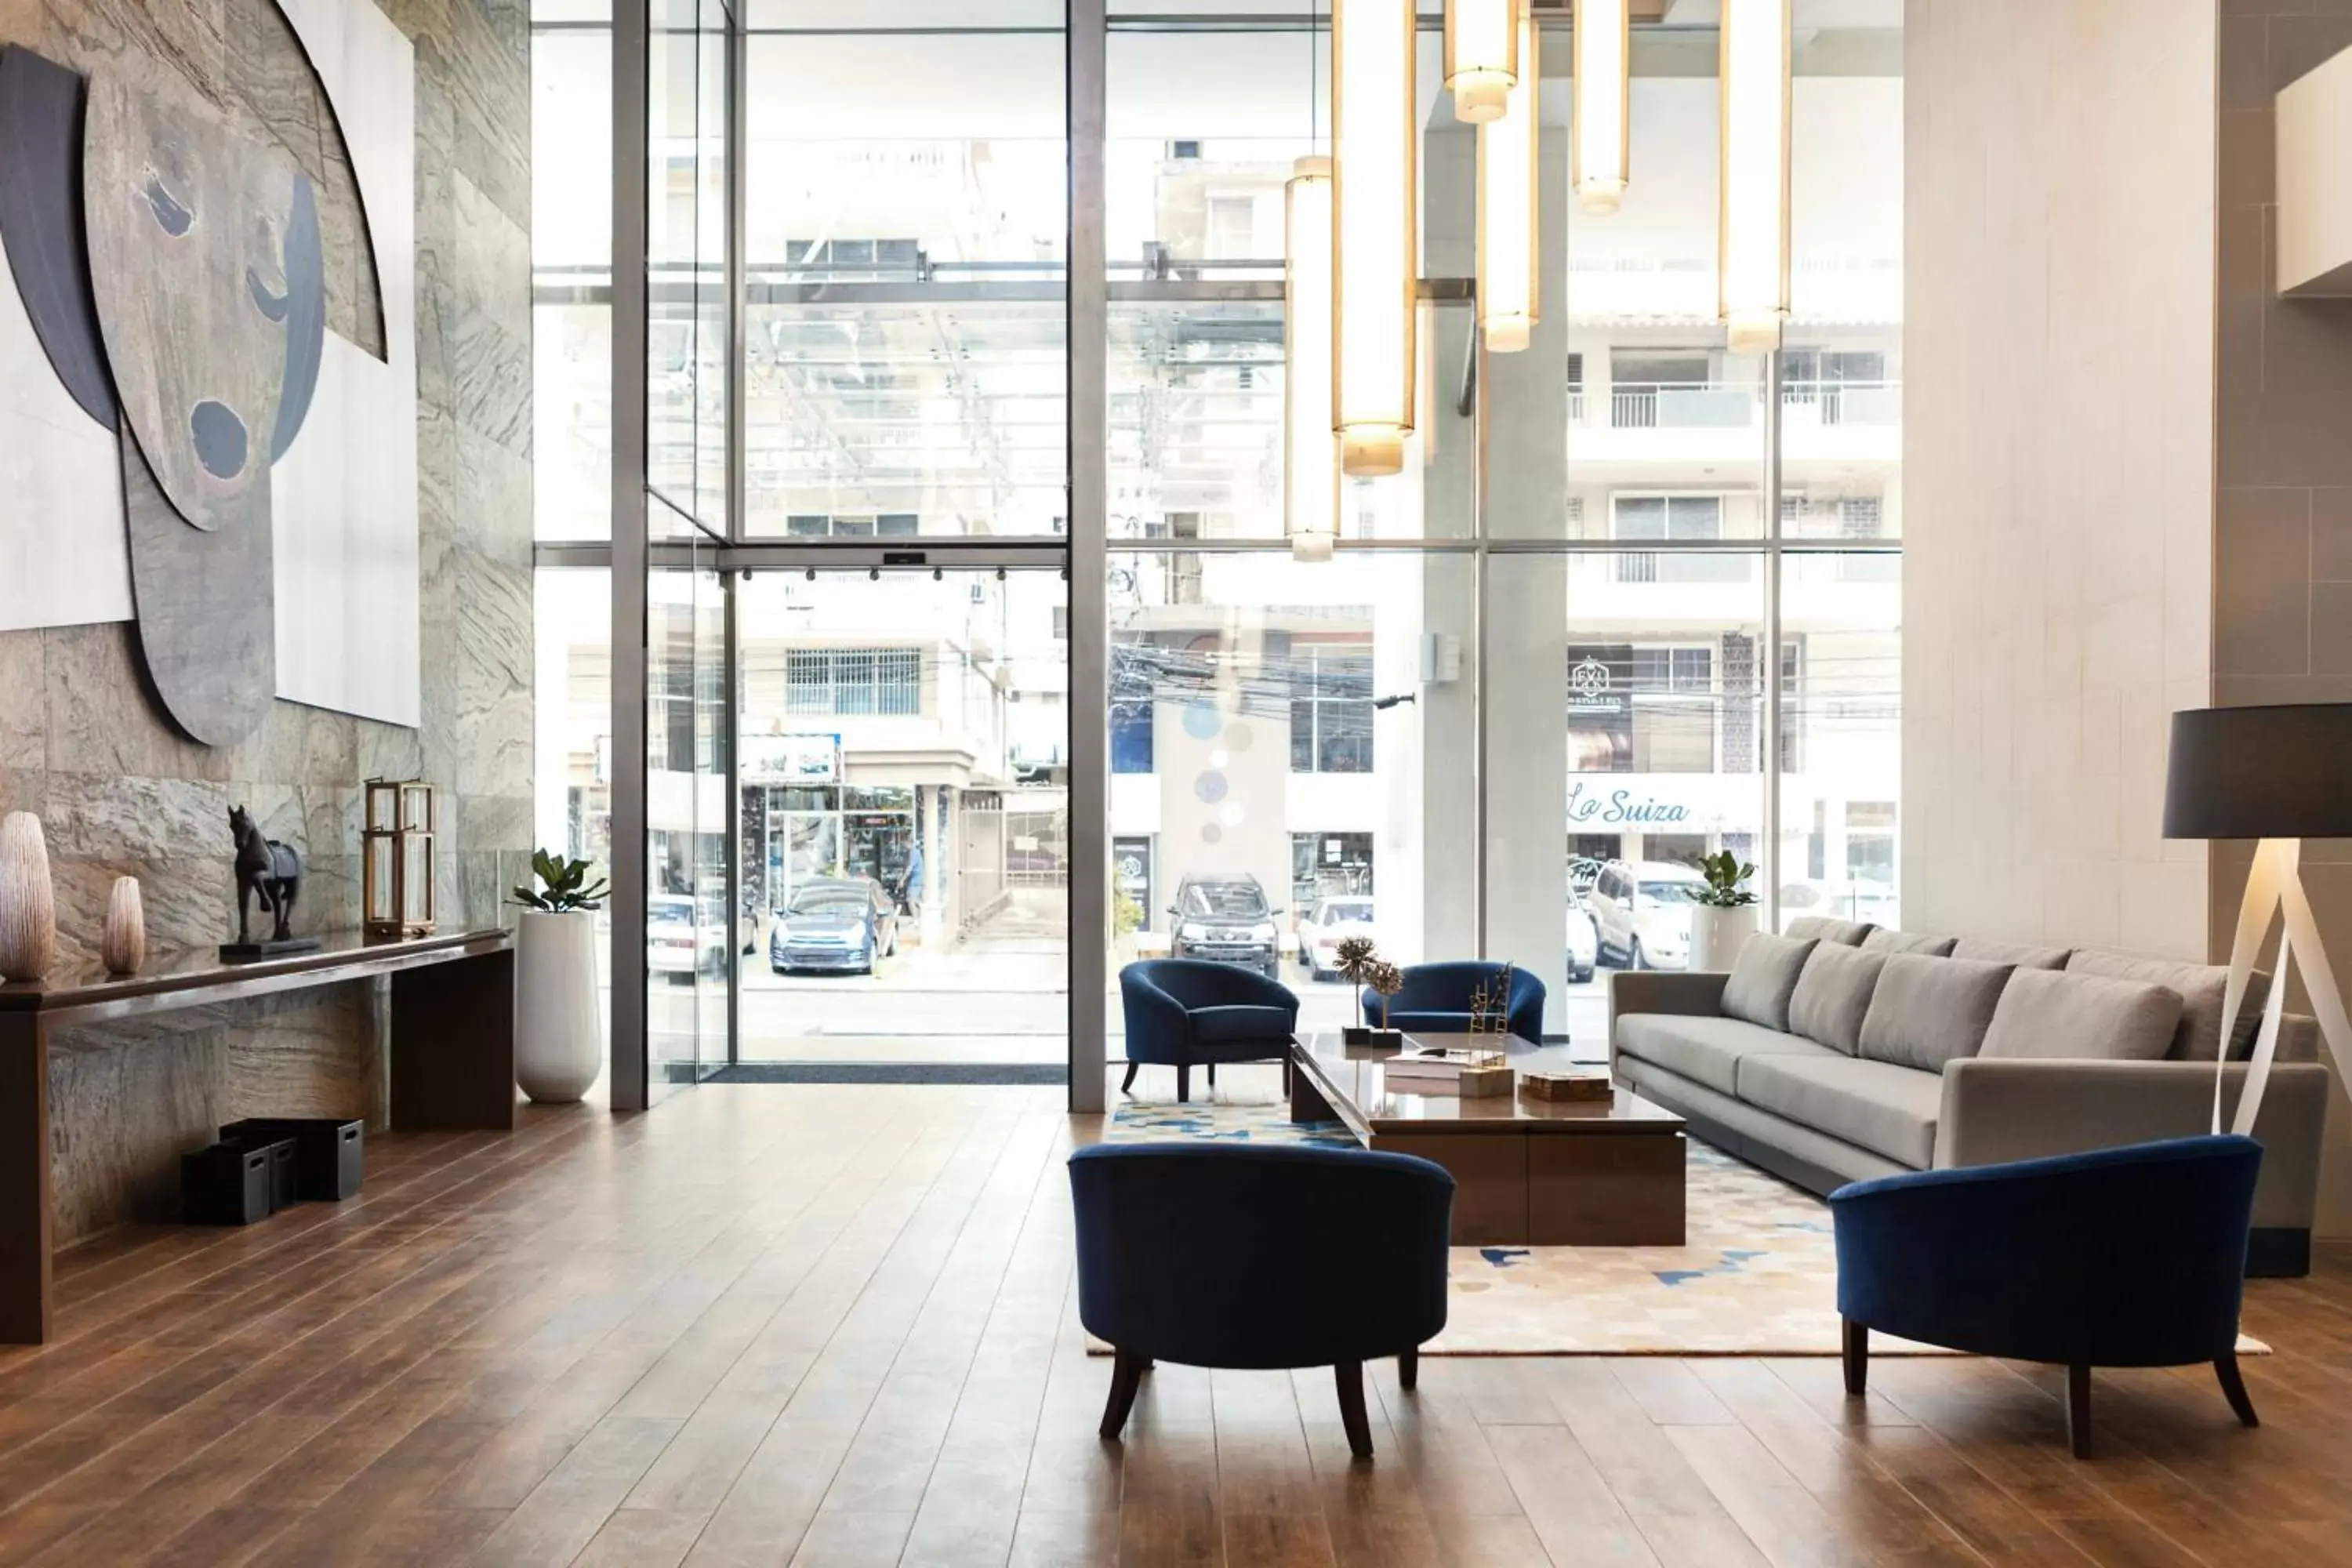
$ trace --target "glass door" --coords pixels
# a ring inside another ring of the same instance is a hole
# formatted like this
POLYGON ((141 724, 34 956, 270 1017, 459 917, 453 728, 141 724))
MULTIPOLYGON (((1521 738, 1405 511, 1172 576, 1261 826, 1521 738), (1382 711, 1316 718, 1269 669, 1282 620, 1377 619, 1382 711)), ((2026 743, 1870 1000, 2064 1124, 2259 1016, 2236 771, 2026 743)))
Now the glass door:
POLYGON ((729 993, 737 960, 751 933, 747 924, 730 919, 727 858, 728 699, 725 658, 725 585, 709 562, 713 547, 691 536, 667 548, 647 578, 646 718, 646 1037, 648 1098, 657 1100, 669 1089, 709 1077, 730 1060, 728 1031, 729 993))
POLYGON ((1055 568, 839 568, 814 552, 785 569, 758 568, 738 585, 740 913, 757 935, 742 973, 737 1077, 841 1077, 1060 1081, 1067 1064, 1068 677, 1066 584, 1055 568))

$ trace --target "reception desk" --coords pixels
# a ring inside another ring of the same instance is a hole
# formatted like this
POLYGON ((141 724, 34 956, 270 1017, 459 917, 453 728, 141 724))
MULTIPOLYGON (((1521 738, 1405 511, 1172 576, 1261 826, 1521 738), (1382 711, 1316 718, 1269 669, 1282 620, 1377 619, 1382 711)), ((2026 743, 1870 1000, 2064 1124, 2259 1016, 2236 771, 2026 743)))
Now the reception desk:
POLYGON ((0 1342, 39 1343, 48 1338, 53 1305, 53 1199, 48 1082, 48 1044, 56 1032, 380 976, 391 983, 388 1123, 401 1129, 511 1129, 514 1124, 514 958, 510 932, 491 929, 371 943, 355 931, 326 935, 320 950, 227 963, 209 951, 164 956, 131 976, 60 968, 40 983, 0 984, 0 1342))

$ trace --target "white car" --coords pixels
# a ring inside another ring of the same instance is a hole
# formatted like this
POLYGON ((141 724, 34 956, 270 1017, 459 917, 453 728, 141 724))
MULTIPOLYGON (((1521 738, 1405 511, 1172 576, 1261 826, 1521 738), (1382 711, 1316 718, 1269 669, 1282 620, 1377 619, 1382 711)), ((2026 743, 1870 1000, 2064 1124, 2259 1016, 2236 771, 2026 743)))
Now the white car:
POLYGON ((1301 921, 1297 933, 1299 962, 1313 980, 1337 979, 1337 949, 1341 941, 1352 936, 1373 937, 1374 905, 1371 897, 1352 895, 1321 897, 1301 921))
POLYGON ((1611 861, 1602 869, 1586 900, 1596 928, 1597 962, 1615 967, 1679 969, 1688 966, 1693 910, 1698 892, 1706 887, 1705 878, 1691 867, 1665 862, 1611 861))
POLYGON ((690 980, 698 974, 715 977, 726 973, 728 933, 723 923, 707 921, 698 922, 697 900, 690 895, 655 895, 647 899, 647 967, 650 973, 690 980))
POLYGON ((1598 958, 1598 939, 1595 919, 1580 897, 1571 890, 1566 913, 1567 939, 1566 978, 1572 984, 1589 983, 1593 979, 1598 958))

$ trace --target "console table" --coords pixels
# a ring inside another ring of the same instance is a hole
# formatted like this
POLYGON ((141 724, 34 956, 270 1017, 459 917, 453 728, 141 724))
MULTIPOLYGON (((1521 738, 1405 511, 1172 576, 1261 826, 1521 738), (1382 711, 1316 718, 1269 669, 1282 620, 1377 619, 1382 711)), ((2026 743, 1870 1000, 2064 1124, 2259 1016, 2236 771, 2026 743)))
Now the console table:
POLYGON ((62 966, 41 982, 0 984, 0 1343, 42 1343, 49 1335, 53 1300, 53 1205, 47 1061, 49 1041, 56 1031, 381 976, 391 980, 388 1122, 405 1129, 511 1129, 514 1124, 514 957, 510 932, 491 929, 371 943, 355 931, 323 935, 320 950, 226 963, 209 950, 164 956, 131 976, 111 975, 94 963, 82 970, 62 966))

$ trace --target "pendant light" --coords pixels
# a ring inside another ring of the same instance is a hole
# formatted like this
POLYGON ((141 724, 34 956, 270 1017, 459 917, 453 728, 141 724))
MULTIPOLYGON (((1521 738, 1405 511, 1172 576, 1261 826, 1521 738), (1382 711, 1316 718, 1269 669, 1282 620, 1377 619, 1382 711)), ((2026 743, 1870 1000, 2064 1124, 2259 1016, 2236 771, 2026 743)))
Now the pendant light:
POLYGON ((1333 303, 1331 159, 1318 155, 1298 158, 1286 187, 1285 338, 1285 525, 1297 561, 1329 561, 1336 534, 1339 476, 1333 405, 1332 359, 1333 303))
POLYGON ((1789 303, 1790 121, 1791 0, 1723 0, 1720 37, 1721 130, 1719 256, 1719 310, 1734 353, 1765 353, 1778 349, 1789 303))
POLYGON ((1489 353, 1513 353, 1528 348, 1538 314, 1539 122, 1539 32, 1531 10, 1523 2, 1517 5, 1517 57, 1525 68, 1517 82, 1508 89, 1504 114, 1476 130, 1476 289, 1479 322, 1489 353))
POLYGON ((1447 0, 1444 15, 1444 85, 1453 97, 1456 120, 1479 125, 1499 119, 1505 111, 1506 94, 1521 74, 1517 13, 1523 9, 1527 0, 1447 0))
POLYGON ((1573 119, 1572 182, 1583 211, 1596 216, 1617 212, 1629 179, 1630 11, 1629 0, 1577 0, 1572 37, 1573 119))
POLYGON ((1405 440, 1413 431, 1416 361, 1417 174, 1414 0, 1336 0, 1333 10, 1335 124, 1333 162, 1336 419, 1344 473, 1363 478, 1393 475, 1402 470, 1405 440))

